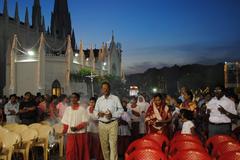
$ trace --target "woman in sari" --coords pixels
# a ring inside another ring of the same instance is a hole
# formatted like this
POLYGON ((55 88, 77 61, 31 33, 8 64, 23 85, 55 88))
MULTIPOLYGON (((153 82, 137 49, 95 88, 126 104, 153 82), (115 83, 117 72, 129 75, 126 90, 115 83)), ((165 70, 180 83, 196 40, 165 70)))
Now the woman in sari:
POLYGON ((197 106, 195 102, 194 100, 193 102, 193 92, 192 94, 191 90, 186 90, 183 95, 184 96, 184 100, 182 104, 180 105, 180 109, 186 109, 194 112, 195 114, 197 107, 197 106))
POLYGON ((167 134, 168 126, 168 125, 171 121, 172 116, 168 106, 165 104, 165 100, 163 100, 162 96, 160 93, 156 93, 158 94, 154 95, 152 102, 146 113, 145 121, 147 128, 147 133, 162 133, 167 134))

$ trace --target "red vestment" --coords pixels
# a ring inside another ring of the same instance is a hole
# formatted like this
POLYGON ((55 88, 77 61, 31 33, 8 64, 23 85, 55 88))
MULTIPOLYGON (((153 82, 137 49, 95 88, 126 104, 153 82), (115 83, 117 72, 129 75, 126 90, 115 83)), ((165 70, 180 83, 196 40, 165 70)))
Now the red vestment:
POLYGON ((66 153, 66 160, 87 160, 91 159, 89 157, 88 142, 87 133, 81 133, 77 134, 68 134, 67 136, 66 153))
POLYGON ((104 160, 102 152, 101 147, 100 141, 98 133, 88 133, 89 150, 90 152, 90 158, 95 158, 97 160, 104 160))

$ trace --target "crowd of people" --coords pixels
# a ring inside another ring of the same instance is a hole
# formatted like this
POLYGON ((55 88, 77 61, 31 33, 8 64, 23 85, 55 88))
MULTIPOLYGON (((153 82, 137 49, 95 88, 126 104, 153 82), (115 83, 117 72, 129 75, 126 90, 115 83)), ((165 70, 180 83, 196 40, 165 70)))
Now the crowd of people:
POLYGON ((63 134, 67 134, 66 147, 66 160, 86 160, 91 159, 104 160, 117 160, 119 156, 123 156, 129 144, 133 141, 144 136, 145 134, 158 132, 166 135, 170 138, 177 132, 184 134, 198 135, 203 142, 209 137, 219 134, 228 134, 240 139, 240 121, 239 117, 240 113, 240 104, 237 95, 232 92, 227 92, 223 86, 216 86, 212 92, 208 87, 205 91, 193 92, 186 87, 182 87, 178 95, 170 96, 172 95, 156 93, 151 97, 141 94, 131 97, 117 97, 111 93, 111 87, 109 83, 103 82, 101 88, 102 95, 99 97, 91 97, 86 104, 81 101, 78 93, 74 93, 69 97, 63 94, 59 97, 39 94, 35 96, 28 92, 25 93, 24 97, 18 97, 14 94, 6 98, 1 99, 0 120, 1 126, 5 123, 20 123, 28 125, 34 123, 42 121, 49 121, 50 124, 63 123, 63 134))

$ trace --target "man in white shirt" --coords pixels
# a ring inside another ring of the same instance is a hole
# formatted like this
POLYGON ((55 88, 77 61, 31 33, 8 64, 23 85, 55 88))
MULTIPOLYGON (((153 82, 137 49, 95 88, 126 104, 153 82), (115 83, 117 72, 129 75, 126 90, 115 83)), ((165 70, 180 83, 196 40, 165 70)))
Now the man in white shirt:
POLYGON ((17 114, 19 111, 19 103, 18 103, 16 98, 17 98, 15 94, 11 95, 10 94, 10 99, 8 103, 6 104, 5 104, 4 108, 4 112, 6 116, 6 122, 9 123, 18 123, 18 119, 17 114))
POLYGON ((208 131, 209 129, 208 137, 215 136, 213 135, 220 134, 230 134, 231 132, 231 119, 235 117, 237 114, 237 113, 234 102, 228 98, 224 95, 224 88, 220 86, 217 86, 214 91, 215 93, 215 97, 214 97, 206 104, 207 106, 207 112, 209 115, 209 120, 208 131))
POLYGON ((96 105, 94 109, 94 114, 97 118, 98 116, 99 126, 99 134, 103 155, 105 160, 117 160, 118 158, 117 148, 118 128, 118 120, 121 116, 123 112, 123 109, 120 101, 118 97, 114 95, 110 94, 110 84, 107 82, 103 82, 101 86, 101 90, 103 95, 97 100, 96 105))

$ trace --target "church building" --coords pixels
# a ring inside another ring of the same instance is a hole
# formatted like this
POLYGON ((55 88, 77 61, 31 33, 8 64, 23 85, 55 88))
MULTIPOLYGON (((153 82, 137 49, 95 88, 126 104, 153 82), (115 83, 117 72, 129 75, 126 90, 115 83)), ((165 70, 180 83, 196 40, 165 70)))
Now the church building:
POLYGON ((15 12, 15 16, 11 17, 8 13, 8 7, 7 0, 4 0, 3 12, 0 15, 0 88, 0 95, 3 94, 8 95, 14 93, 18 95, 23 95, 25 91, 30 91, 34 94, 38 93, 47 94, 59 95, 63 93, 68 94, 72 92, 80 92, 86 95, 89 93, 86 83, 73 80, 71 75, 75 73, 79 73, 81 69, 88 68, 92 72, 100 76, 107 75, 111 75, 121 77, 122 73, 121 65, 122 61, 121 58, 122 52, 121 45, 115 42, 114 34, 110 43, 111 44, 103 43, 100 48, 95 48, 91 45, 88 49, 84 49, 83 41, 79 42, 79 47, 78 49, 75 39, 75 34, 71 24, 70 12, 69 12, 67 0, 55 0, 54 9, 51 15, 51 20, 50 27, 45 28, 45 21, 42 15, 41 10, 40 0, 34 0, 32 11, 32 24, 29 23, 29 18, 28 7, 25 11, 25 20, 22 22, 19 17, 18 4, 16 2, 15 12))

